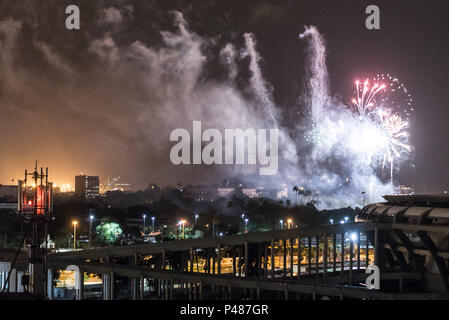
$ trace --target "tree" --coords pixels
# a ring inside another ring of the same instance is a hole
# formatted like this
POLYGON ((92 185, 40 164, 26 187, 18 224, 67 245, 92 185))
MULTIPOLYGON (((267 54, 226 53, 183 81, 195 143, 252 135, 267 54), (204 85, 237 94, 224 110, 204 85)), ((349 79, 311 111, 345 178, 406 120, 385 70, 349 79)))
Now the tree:
POLYGON ((108 244, 114 244, 122 235, 123 231, 119 224, 118 223, 106 218, 96 227, 96 232, 98 235, 98 240, 101 242, 108 244))

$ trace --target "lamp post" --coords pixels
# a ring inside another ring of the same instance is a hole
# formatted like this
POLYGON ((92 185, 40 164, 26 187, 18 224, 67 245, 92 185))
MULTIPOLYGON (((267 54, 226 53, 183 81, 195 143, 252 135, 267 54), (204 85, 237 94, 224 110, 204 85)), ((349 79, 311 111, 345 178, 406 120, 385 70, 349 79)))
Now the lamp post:
POLYGON ((245 221, 245 231, 248 232, 248 223, 249 219, 247 218, 243 221, 245 221))
POLYGON ((293 226, 293 220, 292 219, 288 219, 287 222, 287 228, 290 229, 290 223, 292 228, 293 226))
POLYGON ((89 225, 89 248, 91 248, 92 234, 92 224, 94 217, 93 215, 90 215, 89 220, 90 224, 89 225))
POLYGON ((78 223, 77 221, 73 221, 72 223, 74 227, 74 235, 73 246, 73 250, 76 250, 76 227, 78 223))
POLYGON ((196 223, 199 216, 198 214, 195 214, 194 219, 194 226, 196 226, 196 223))
POLYGON ((146 214, 143 214, 143 233, 145 237, 146 220, 146 214))
POLYGON ((280 229, 283 230, 283 219, 282 219, 278 222, 280 222, 280 229))
POLYGON ((154 234, 155 230, 155 224, 154 226, 155 221, 155 217, 153 217, 155 216, 151 217, 152 221, 152 231, 154 234))

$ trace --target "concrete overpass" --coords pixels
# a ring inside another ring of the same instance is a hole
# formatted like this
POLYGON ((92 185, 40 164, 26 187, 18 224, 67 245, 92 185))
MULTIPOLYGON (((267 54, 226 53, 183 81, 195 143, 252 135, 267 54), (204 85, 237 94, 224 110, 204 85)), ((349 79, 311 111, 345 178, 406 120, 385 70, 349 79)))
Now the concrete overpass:
MULTIPOLYGON (((103 281, 103 299, 114 299, 116 277, 126 277, 130 279, 131 299, 144 298, 144 283, 149 284, 148 294, 153 298, 168 299, 181 296, 187 299, 203 299, 205 293, 220 299, 276 298, 289 299, 318 299, 324 296, 337 299, 447 299, 447 264, 449 252, 431 244, 448 238, 449 227, 444 225, 428 225, 365 220, 358 223, 319 226, 270 232, 258 232, 220 237, 93 249, 53 254, 48 256, 47 269, 64 269, 71 264, 79 267, 81 273, 90 272, 101 274, 103 281), (377 264, 381 271, 381 290, 369 290, 360 285, 366 277, 365 270, 366 264, 377 264), (417 237, 426 239, 426 243, 412 240, 417 237)), ((78 298, 83 298, 83 285, 81 280, 78 291, 78 298)), ((50 299, 53 291, 49 290, 50 299)))

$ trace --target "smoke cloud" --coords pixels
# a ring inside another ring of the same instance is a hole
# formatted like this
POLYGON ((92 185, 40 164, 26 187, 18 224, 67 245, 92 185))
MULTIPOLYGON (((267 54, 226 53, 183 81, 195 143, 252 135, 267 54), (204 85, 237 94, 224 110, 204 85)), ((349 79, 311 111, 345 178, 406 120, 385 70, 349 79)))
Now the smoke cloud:
POLYGON ((233 166, 173 166, 169 158, 171 131, 179 127, 192 131, 192 121, 199 120, 208 127, 223 130, 227 128, 278 128, 280 133, 279 174, 270 178, 246 177, 259 186, 286 186, 290 191, 294 184, 311 190, 322 208, 361 205, 361 191, 366 191, 373 201, 391 189, 391 185, 384 184, 376 177, 375 154, 374 146, 366 144, 359 132, 370 135, 378 132, 375 127, 357 120, 337 98, 331 97, 327 70, 325 41, 315 27, 307 27, 300 37, 307 44, 306 87, 301 101, 309 112, 303 119, 288 119, 274 101, 272 87, 263 75, 256 39, 253 33, 240 34, 234 44, 219 38, 199 35, 189 26, 188 17, 178 11, 171 11, 172 26, 165 29, 153 24, 147 31, 149 37, 133 37, 122 26, 134 18, 135 10, 129 5, 121 9, 110 7, 96 9, 96 32, 83 30, 64 39, 44 37, 41 27, 31 20, 8 17, 0 22, 0 133, 3 141, 0 151, 3 155, 0 170, 0 180, 5 183, 21 177, 24 168, 29 168, 35 158, 50 168, 50 173, 57 183, 73 183, 73 176, 80 172, 105 178, 120 175, 123 181, 131 182, 134 188, 144 188, 152 181, 162 184, 191 183, 216 183, 233 174, 233 166), (358 137, 359 142, 353 145, 348 137, 358 137), (211 68, 221 76, 211 76, 211 68))

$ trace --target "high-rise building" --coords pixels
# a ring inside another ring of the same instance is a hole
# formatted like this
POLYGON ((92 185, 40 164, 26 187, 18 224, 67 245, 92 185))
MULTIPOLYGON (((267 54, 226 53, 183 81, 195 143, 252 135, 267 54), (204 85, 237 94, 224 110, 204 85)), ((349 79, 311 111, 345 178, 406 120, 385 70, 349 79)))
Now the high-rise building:
POLYGON ((99 176, 89 176, 82 174, 81 175, 75 176, 75 193, 83 196, 87 199, 92 199, 98 196, 99 195, 100 181, 99 176))

